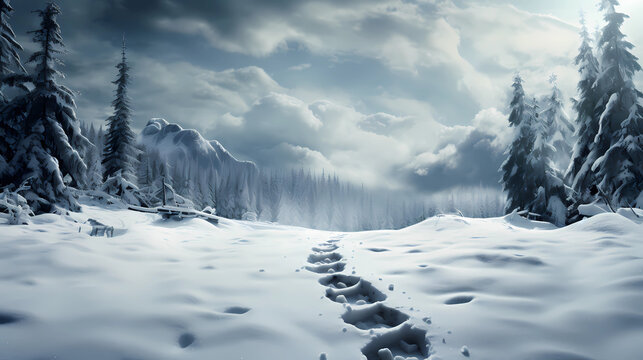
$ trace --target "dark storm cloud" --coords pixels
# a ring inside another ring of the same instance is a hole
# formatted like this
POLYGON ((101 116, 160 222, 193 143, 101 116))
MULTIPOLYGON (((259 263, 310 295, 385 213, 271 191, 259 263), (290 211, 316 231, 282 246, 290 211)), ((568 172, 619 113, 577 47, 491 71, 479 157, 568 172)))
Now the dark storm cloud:
POLYGON ((451 188, 456 184, 460 186, 481 186, 498 187, 499 175, 498 170, 504 158, 504 148, 494 145, 496 136, 475 129, 462 142, 449 148, 445 157, 428 164, 419 171, 407 171, 407 180, 417 188, 429 192, 439 191, 451 188))

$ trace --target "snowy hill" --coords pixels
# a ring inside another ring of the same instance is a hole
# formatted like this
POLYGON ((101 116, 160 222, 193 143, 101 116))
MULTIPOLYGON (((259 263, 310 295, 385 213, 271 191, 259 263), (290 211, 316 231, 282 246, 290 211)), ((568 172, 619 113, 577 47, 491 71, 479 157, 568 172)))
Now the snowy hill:
POLYGON ((327 232, 255 222, 224 220, 218 227, 201 220, 161 221, 157 216, 120 209, 83 205, 83 213, 73 213, 69 219, 50 214, 37 216, 31 226, 0 226, 0 275, 0 360, 59 358, 68 360, 101 359, 248 359, 305 359, 354 360, 366 355, 367 360, 392 359, 397 355, 407 359, 473 359, 640 359, 643 334, 643 238, 643 223, 630 214, 602 214, 562 229, 516 217, 473 219, 454 216, 435 217, 403 230, 348 233, 327 232), (90 237, 89 217, 115 227, 114 238, 90 237))

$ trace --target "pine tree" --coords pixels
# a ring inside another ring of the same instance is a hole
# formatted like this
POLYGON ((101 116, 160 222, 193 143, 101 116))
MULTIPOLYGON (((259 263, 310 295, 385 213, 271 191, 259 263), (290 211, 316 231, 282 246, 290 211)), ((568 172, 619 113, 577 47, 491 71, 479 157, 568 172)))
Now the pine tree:
MULTIPOLYGON (((3 84, 23 86, 22 82, 13 82, 9 77, 16 69, 26 74, 26 71, 22 65, 18 52, 22 50, 21 45, 16 41, 14 32, 9 23, 9 14, 14 11, 10 4, 9 0, 0 0, 0 78, 3 84)), ((13 151, 19 139, 19 134, 20 124, 9 118, 0 117, 0 187, 6 183, 9 179, 10 173, 8 163, 13 156, 13 151)), ((0 89, 0 106, 4 106, 8 101, 0 89)))
POLYGON ((574 208, 583 203, 588 203, 592 201, 591 189, 595 183, 595 174, 590 170, 596 159, 597 154, 594 141, 598 132, 598 126, 600 113, 597 105, 599 98, 599 91, 597 81, 599 73, 599 65, 592 48, 590 36, 585 25, 585 20, 581 18, 582 29, 580 34, 582 41, 575 63, 578 67, 580 78, 577 86, 579 98, 574 102, 574 108, 577 114, 576 121, 576 142, 572 151, 571 161, 566 172, 566 179, 573 191, 574 208))
MULTIPOLYGON (((16 41, 14 32, 9 22, 9 14, 14 11, 10 4, 10 0, 0 0, 0 78, 4 78, 11 74, 16 70, 26 73, 26 71, 22 65, 18 52, 23 50, 22 46, 16 41)), ((5 104, 8 102, 3 93, 0 90, 0 103, 5 104)))
POLYGON ((112 83, 117 86, 115 98, 112 103, 114 114, 107 119, 108 126, 103 153, 103 178, 105 182, 103 187, 105 191, 114 195, 123 197, 125 193, 136 190, 135 182, 136 178, 135 173, 138 151, 135 145, 135 135, 130 126, 131 116, 130 100, 127 93, 130 80, 129 71, 126 55, 125 42, 123 38, 121 62, 116 67, 118 71, 117 79, 112 83))
POLYGON ((28 62, 36 64, 34 75, 14 75, 15 81, 30 81, 34 87, 25 95, 14 98, 3 109, 3 117, 22 122, 21 138, 10 164, 11 168, 21 170, 12 176, 12 184, 19 184, 29 179, 30 189, 24 194, 35 213, 57 211, 58 207, 75 211, 81 208, 63 180, 68 175, 71 179, 71 186, 83 185, 87 168, 80 154, 90 143, 81 133, 74 109, 75 105, 72 91, 66 87, 57 83, 55 78, 62 75, 56 68, 56 64, 61 63, 58 57, 64 45, 59 25, 55 20, 61 9, 54 3, 48 3, 44 10, 35 11, 41 19, 40 28, 32 32, 34 41, 41 48, 31 56, 28 62))
POLYGON ((507 201, 505 207, 505 212, 509 213, 516 209, 521 210, 528 209, 533 202, 535 198, 537 187, 533 179, 529 177, 530 171, 529 155, 533 148, 535 139, 532 129, 532 124, 535 116, 533 108, 525 103, 525 95, 522 83, 522 78, 518 75, 514 78, 513 89, 513 97, 510 104, 511 112, 508 120, 510 125, 515 130, 515 137, 507 153, 508 157, 501 166, 503 191, 505 191, 507 196, 507 201))
POLYGON ((597 177, 598 189, 608 196, 613 206, 642 206, 643 204, 636 204, 643 190, 643 108, 639 103, 643 95, 634 85, 633 80, 635 73, 641 70, 638 60, 630 51, 634 46, 625 39, 625 35, 619 30, 627 15, 616 12, 615 6, 619 4, 617 0, 603 0, 601 5, 606 23, 602 31, 600 40, 601 54, 601 72, 598 81, 602 95, 599 101, 599 106, 602 111, 599 120, 599 128, 595 140, 595 146, 590 157, 597 156, 592 168, 597 177))
POLYGON ((545 108, 540 115, 541 121, 545 122, 549 132, 547 135, 550 143, 556 151, 550 155, 554 166, 558 169, 564 170, 568 168, 572 149, 570 144, 572 143, 574 134, 574 127, 571 123, 564 109, 563 98, 562 94, 556 83, 557 78, 552 74, 549 81, 552 86, 551 94, 544 100, 545 108))
POLYGON ((551 119, 542 118, 538 116, 537 107, 534 100, 535 117, 531 120, 531 132, 534 136, 533 150, 528 154, 528 164, 523 181, 535 184, 536 189, 534 201, 527 206, 530 212, 539 214, 542 220, 548 221, 560 226, 564 225, 566 220, 566 196, 564 183, 561 179, 561 173, 555 166, 552 159, 557 150, 553 144, 551 136, 556 133, 550 129, 557 125, 551 122, 551 119))
POLYGON ((87 133, 87 137, 93 145, 93 146, 87 148, 84 159, 87 166, 87 172, 86 176, 87 178, 87 189, 99 189, 102 184, 102 161, 101 150, 103 147, 103 138, 104 136, 102 127, 96 130, 93 123, 92 123, 87 133))

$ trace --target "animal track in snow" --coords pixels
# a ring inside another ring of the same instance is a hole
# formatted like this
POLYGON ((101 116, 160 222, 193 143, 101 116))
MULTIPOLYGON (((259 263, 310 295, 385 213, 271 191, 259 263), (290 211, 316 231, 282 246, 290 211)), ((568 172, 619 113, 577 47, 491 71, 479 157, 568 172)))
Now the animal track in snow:
POLYGON ((381 303, 376 303, 366 307, 355 309, 348 307, 346 312, 342 316, 344 322, 351 324, 360 329, 365 330, 369 330, 375 328, 389 328, 398 326, 410 318, 409 316, 396 309, 391 308, 381 303))
POLYGON ((356 276, 339 274, 335 274, 328 276, 324 277, 319 280, 320 284, 325 286, 332 287, 339 289, 350 287, 356 285, 360 280, 360 278, 356 276))
POLYGON ((331 253, 325 253, 313 254, 309 255, 308 260, 308 262, 312 264, 321 263, 329 263, 338 261, 342 259, 342 257, 339 253, 333 252, 331 253))
MULTIPOLYGON (((426 337, 426 330, 415 327, 407 323, 410 316, 381 302, 388 297, 369 282, 358 276, 341 274, 333 274, 319 278, 319 283, 326 286, 326 297, 335 302, 356 305, 358 307, 346 306, 346 310, 342 317, 345 323, 350 324, 359 329, 371 332, 375 329, 384 329, 367 344, 361 350, 368 360, 393 360, 397 358, 410 359, 427 359, 429 343, 426 337)), ((346 265, 341 254, 335 252, 339 247, 336 238, 312 248, 313 254, 309 255, 308 260, 310 264, 306 269, 315 273, 338 272, 344 271, 346 265)), ((370 248, 366 250, 376 252, 388 251, 390 249, 370 248)))
POLYGON ((349 303, 359 303, 357 302, 371 303, 386 300, 386 295, 374 287, 370 282, 360 279, 357 284, 343 289, 339 289, 327 288, 326 292, 326 296, 333 301, 340 302, 344 300, 349 303))
POLYGON ((346 263, 342 261, 337 261, 332 263, 325 263, 323 264, 306 266, 306 269, 312 272, 323 274, 324 273, 331 273, 340 272, 345 269, 346 263))
POLYGON ((319 246, 315 247, 312 248, 312 251, 317 252, 323 253, 326 252, 332 252, 338 249, 340 247, 334 244, 320 244, 319 246))
POLYGON ((428 350, 429 344, 426 338, 426 331, 412 326, 413 325, 405 324, 400 327, 392 329, 384 333, 374 336, 368 344, 361 349, 362 353, 366 356, 367 360, 392 360, 397 356, 401 356, 405 358, 411 357, 424 358, 428 357, 428 350))

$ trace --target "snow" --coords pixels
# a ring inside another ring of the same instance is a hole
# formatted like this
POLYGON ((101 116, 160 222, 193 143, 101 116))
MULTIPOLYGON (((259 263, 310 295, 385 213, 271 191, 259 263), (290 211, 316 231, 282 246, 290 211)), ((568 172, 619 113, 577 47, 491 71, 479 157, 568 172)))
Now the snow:
POLYGON ((588 217, 593 216, 598 214, 612 212, 609 208, 602 200, 597 200, 589 204, 585 204, 579 205, 578 210, 580 215, 586 216, 588 217))
POLYGON ((256 172, 257 170, 254 164, 250 162, 236 160, 217 140, 207 141, 195 130, 182 128, 177 124, 170 123, 163 119, 155 118, 149 121, 138 137, 139 144, 143 145, 150 151, 158 151, 161 157, 172 164, 182 163, 188 161, 194 162, 202 169, 214 168, 221 173, 223 166, 231 172, 256 172))
POLYGON ((260 222, 223 220, 216 226, 199 219, 162 221, 157 215, 129 211, 121 208, 84 204, 82 212, 66 216, 46 214, 33 217, 31 226, 0 225, 0 359, 14 360, 42 358, 79 359, 359 359, 366 353, 369 360, 382 358, 479 359, 640 359, 643 334, 643 238, 643 220, 628 209, 599 214, 562 229, 513 214, 500 218, 474 219, 448 215, 432 218, 406 229, 348 233, 327 232, 260 222), (115 228, 115 237, 90 237, 90 218, 115 228))

